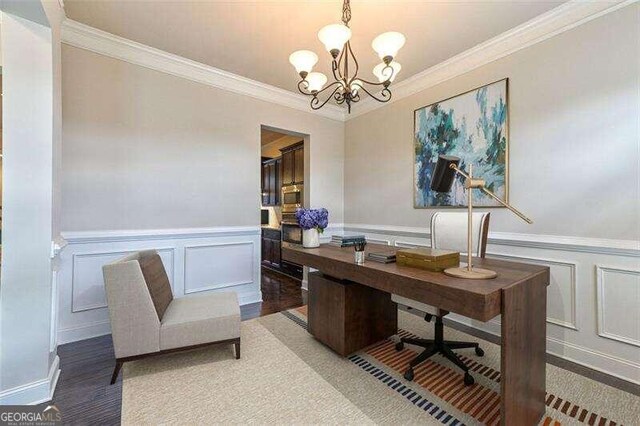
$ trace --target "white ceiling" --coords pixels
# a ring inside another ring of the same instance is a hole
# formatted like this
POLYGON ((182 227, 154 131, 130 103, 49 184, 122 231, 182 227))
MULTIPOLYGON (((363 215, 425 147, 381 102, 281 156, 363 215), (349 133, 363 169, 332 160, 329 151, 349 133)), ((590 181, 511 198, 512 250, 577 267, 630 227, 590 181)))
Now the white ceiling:
MULTIPOLYGON (((272 1, 268 0, 252 1, 233 0, 219 1, 163 1, 65 0, 65 9, 69 18, 111 33, 255 80, 297 92, 297 74, 288 61, 289 53, 299 49, 314 50, 321 58, 315 70, 330 75, 330 57, 317 38, 317 31, 325 24, 340 22, 342 1, 324 0, 272 1)), ((374 80, 371 70, 379 61, 371 47, 371 42, 377 34, 395 29, 405 34, 408 41, 397 57, 403 68, 396 81, 400 81, 466 50, 561 4, 564 1, 392 1, 352 0, 352 46, 360 64, 360 76, 374 80)))

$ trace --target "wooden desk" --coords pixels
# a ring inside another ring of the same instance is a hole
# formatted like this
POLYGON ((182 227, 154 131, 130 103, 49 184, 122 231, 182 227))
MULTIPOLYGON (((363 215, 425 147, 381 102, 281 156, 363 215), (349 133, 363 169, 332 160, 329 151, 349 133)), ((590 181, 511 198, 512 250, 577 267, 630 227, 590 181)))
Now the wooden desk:
MULTIPOLYGON (((309 330, 315 337, 334 348, 336 336, 326 330, 339 330, 344 340, 359 337, 356 344, 337 351, 345 355, 346 350, 353 352, 391 335, 397 330, 397 317, 389 317, 389 306, 397 310, 390 298, 391 293, 402 296, 481 321, 487 321, 501 313, 501 424, 536 425, 545 411, 546 299, 546 287, 549 283, 549 267, 491 259, 474 259, 474 265, 498 272, 497 278, 489 280, 466 280, 415 268, 367 261, 364 265, 355 265, 353 248, 340 248, 323 244, 317 249, 305 249, 299 246, 287 244, 282 249, 283 259, 319 270, 322 275, 311 274, 309 285, 309 330), (327 323, 327 318, 315 318, 316 312, 335 312, 337 308, 341 314, 331 318, 331 328, 320 328, 320 322, 327 323), (341 282, 351 290, 337 292, 330 289, 341 282), (374 309, 366 310, 368 303, 361 302, 363 297, 368 297, 374 309), (345 299, 351 294, 359 298, 360 304, 345 299), (365 308, 365 312, 348 312, 350 306, 357 311, 365 308), (334 324, 337 322, 350 320, 349 324, 334 324), (362 285, 376 291, 363 291, 362 285), (396 321, 390 328, 387 324, 390 320, 396 321)), ((368 243, 366 251, 381 251, 389 247, 368 243)))

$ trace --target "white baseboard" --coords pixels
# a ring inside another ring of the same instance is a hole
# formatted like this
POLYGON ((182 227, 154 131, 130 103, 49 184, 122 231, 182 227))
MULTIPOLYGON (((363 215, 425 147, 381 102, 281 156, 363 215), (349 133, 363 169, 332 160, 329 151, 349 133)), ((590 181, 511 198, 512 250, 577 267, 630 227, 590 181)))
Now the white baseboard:
POLYGON ((59 357, 56 355, 49 371, 47 378, 16 387, 0 392, 0 405, 33 405, 43 403, 52 400, 60 373, 59 362, 59 357))

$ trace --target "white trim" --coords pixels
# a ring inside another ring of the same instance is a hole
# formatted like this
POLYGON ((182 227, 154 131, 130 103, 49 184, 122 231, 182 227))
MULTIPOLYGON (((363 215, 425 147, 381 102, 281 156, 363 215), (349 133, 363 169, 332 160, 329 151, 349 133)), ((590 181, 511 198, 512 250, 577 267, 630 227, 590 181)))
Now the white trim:
POLYGON ((60 373, 59 362, 59 357, 56 355, 50 367, 48 375, 45 379, 36 381, 0 392, 0 405, 33 405, 51 401, 55 390, 60 373))
POLYGON ((103 320, 94 322, 86 323, 76 326, 58 330, 58 345, 62 345, 64 344, 106 335, 111 333, 110 324, 110 320, 103 320))
MULTIPOLYGON (((108 251, 95 251, 80 253, 74 253, 71 257, 71 290, 72 294, 71 303, 71 313, 78 313, 98 309, 102 309, 107 308, 107 304, 101 304, 89 305, 81 307, 76 307, 76 303, 73 297, 75 285, 76 285, 76 260, 81 258, 96 257, 114 255, 120 255, 123 257, 137 252, 138 250, 112 250, 108 251)), ((174 291, 173 287, 175 286, 175 247, 159 247, 153 249, 160 253, 171 253, 171 265, 172 267, 170 280, 172 287, 172 291, 174 291)))
POLYGON ((183 228, 152 230, 128 230, 94 231, 64 232, 60 235, 70 244, 91 243, 145 241, 152 240, 171 239, 208 238, 213 237, 259 235, 261 230, 261 226, 219 226, 221 227, 199 228, 183 228))
MULTIPOLYGON (((500 253, 491 252, 487 252, 485 256, 492 258, 498 258, 524 260, 530 260, 539 263, 547 264, 546 266, 552 265, 567 266, 570 268, 571 300, 571 320, 568 322, 547 316, 546 321, 548 323, 576 331, 579 331, 577 324, 577 272, 578 262, 572 261, 561 261, 552 259, 537 257, 517 255, 508 255, 500 253)), ((498 324, 501 322, 495 322, 498 324)))
POLYGON ((640 347, 640 341, 626 336, 622 336, 615 334, 606 331, 606 327, 604 315, 605 314, 604 279, 604 271, 616 272, 626 274, 638 275, 640 277, 640 269, 616 267, 611 266, 595 265, 596 271, 596 284, 597 288, 596 297, 597 305, 596 309, 597 317, 597 331, 599 336, 605 338, 621 342, 635 346, 640 347))
POLYGON ((346 116, 347 121, 422 91, 475 69, 555 36, 604 15, 636 2, 638 0, 616 0, 612 2, 571 0, 518 26, 408 78, 391 86, 393 98, 385 105, 368 98, 359 103, 352 114, 346 116))
MULTIPOLYGON (((636 257, 640 257, 640 242, 631 240, 620 240, 548 235, 527 234, 496 232, 490 232, 487 243, 492 244, 532 248, 550 249, 557 250, 636 257)), ((344 232, 352 231, 364 233, 383 234, 430 239, 429 227, 411 227, 387 225, 355 224, 345 223, 344 232)))
POLYGON ((313 114, 339 121, 345 121, 345 109, 336 105, 327 105, 320 110, 314 111, 310 108, 310 98, 306 96, 244 77, 139 43, 118 36, 66 18, 62 24, 62 42, 72 46, 88 50, 127 62, 228 91, 313 114))
POLYGON ((252 241, 233 241, 229 242, 184 246, 184 262, 183 281, 185 289, 184 291, 184 295, 232 287, 251 284, 255 283, 253 277, 256 265, 254 259, 255 259, 256 251, 255 243, 252 241), (244 245, 251 245, 251 265, 252 279, 247 281, 238 281, 206 286, 187 290, 186 287, 188 281, 187 268, 187 262, 189 250, 213 247, 232 246, 242 246, 244 245))

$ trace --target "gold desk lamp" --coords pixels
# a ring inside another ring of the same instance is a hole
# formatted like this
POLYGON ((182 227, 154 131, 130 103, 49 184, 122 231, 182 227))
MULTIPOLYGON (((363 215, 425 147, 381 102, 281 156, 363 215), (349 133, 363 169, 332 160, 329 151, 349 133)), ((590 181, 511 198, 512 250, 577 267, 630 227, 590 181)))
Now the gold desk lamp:
POLYGON ((472 235, 473 231, 472 212, 472 189, 476 188, 482 191, 510 210, 526 222, 532 225, 533 221, 509 204, 503 201, 485 187, 485 180, 473 178, 472 171, 472 165, 469 165, 468 174, 461 170, 458 166, 460 162, 460 158, 452 156, 440 155, 434 171, 430 186, 431 190, 438 192, 450 192, 455 176, 456 172, 465 178, 465 188, 467 188, 468 206, 468 228, 467 267, 447 268, 444 273, 450 276, 467 279, 489 279, 494 278, 498 275, 495 271, 479 268, 474 268, 472 264, 472 235))

